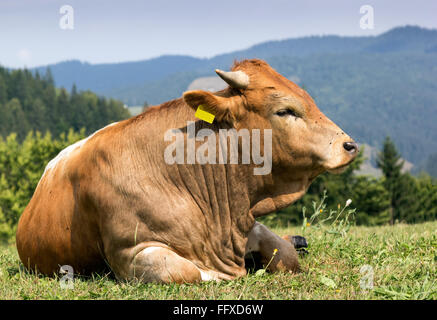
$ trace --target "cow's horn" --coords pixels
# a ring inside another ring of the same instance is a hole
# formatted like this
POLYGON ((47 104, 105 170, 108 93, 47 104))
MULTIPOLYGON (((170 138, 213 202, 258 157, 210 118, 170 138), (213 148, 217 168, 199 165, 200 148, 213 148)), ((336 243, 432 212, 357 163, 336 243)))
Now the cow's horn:
POLYGON ((214 71, 227 83, 232 87, 235 88, 240 89, 244 89, 248 87, 249 83, 249 76, 245 73, 242 71, 235 71, 227 72, 217 69, 214 71))

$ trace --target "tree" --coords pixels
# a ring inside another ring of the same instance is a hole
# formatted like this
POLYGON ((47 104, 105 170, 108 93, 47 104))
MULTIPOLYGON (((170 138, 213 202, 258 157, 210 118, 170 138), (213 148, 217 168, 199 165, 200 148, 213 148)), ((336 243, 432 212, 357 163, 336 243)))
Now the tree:
POLYGON ((388 193, 384 187, 383 182, 379 179, 369 176, 357 176, 354 186, 352 196, 351 196, 353 207, 357 209, 356 222, 359 225, 378 225, 385 224, 390 220, 389 213, 389 200, 388 193))
POLYGON ((30 126, 23 110, 22 106, 20 102, 17 98, 13 98, 7 103, 3 107, 1 111, 0 120, 0 134, 6 136, 10 131, 14 130, 20 138, 24 138, 29 130, 30 126), (19 123, 19 126, 15 125, 19 123))
POLYGON ((419 204, 417 210, 417 214, 413 217, 414 221, 411 222, 419 222, 437 220, 437 179, 433 178, 425 173, 421 173, 417 179, 418 192, 417 193, 418 195, 417 200, 419 204))
POLYGON ((53 86, 55 85, 54 79, 50 68, 48 67, 46 70, 46 72, 44 76, 44 80, 46 81, 48 85, 53 86))
POLYGON ((71 95, 73 99, 78 93, 76 84, 73 84, 71 91, 71 95))
POLYGON ((395 219, 399 220, 401 217, 402 206, 405 202, 406 192, 410 182, 408 178, 404 177, 401 171, 404 163, 399 154, 393 141, 387 136, 384 141, 382 151, 378 154, 377 161, 377 167, 381 169, 384 177, 383 184, 388 193, 390 208, 389 206, 390 224, 394 224, 395 219))
POLYGON ((8 100, 7 91, 7 87, 5 81, 1 75, 0 73, 0 105, 7 102, 8 100))

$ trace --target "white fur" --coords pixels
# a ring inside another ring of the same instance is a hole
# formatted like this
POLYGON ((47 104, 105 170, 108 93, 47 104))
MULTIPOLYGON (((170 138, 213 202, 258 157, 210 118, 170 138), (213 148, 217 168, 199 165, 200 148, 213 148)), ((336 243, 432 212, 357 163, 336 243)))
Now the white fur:
POLYGON ((219 278, 215 272, 212 272, 204 271, 198 268, 201 274, 201 280, 204 281, 219 280, 219 278))
POLYGON ((156 247, 150 246, 152 247, 147 247, 147 248, 143 250, 143 254, 150 254, 158 250, 163 248, 161 247, 156 247))
MULTIPOLYGON (((197 268, 199 271, 201 275, 201 279, 202 281, 219 280, 219 278, 216 272, 212 271, 206 271, 202 270, 199 268, 197 268)), ((144 249, 141 253, 143 255, 151 254, 152 253, 160 249, 164 249, 162 247, 152 246, 144 249)), ((191 261, 187 260, 188 261, 192 263, 191 261)), ((194 263, 193 266, 195 266, 194 263)))
POLYGON ((54 168, 62 159, 66 158, 75 150, 79 148, 86 143, 86 141, 90 138, 88 137, 73 144, 69 146, 64 149, 53 159, 48 163, 46 167, 43 175, 49 170, 54 168))
POLYGON ((115 122, 101 129, 100 129, 88 137, 77 142, 69 146, 64 149, 53 159, 48 163, 43 174, 43 177, 47 171, 56 167, 59 162, 63 159, 68 158, 71 153, 75 150, 80 148, 92 137, 97 133, 107 128, 116 124, 118 123, 116 122, 115 122))

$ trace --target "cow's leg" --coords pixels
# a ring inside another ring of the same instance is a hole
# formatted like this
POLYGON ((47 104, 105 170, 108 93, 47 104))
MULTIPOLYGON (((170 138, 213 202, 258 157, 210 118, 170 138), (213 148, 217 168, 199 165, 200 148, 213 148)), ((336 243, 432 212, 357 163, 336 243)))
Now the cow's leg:
POLYGON ((292 242, 287 239, 282 238, 271 231, 267 227, 257 221, 248 236, 248 241, 246 247, 246 257, 251 255, 260 258, 262 265, 267 266, 269 271, 285 271, 298 272, 300 269, 298 259, 298 255, 292 242))
POLYGON ((202 279, 200 270, 190 261, 180 256, 172 250, 159 246, 150 246, 140 250, 138 253, 135 253, 128 267, 119 274, 117 276, 126 280, 131 280, 145 282, 172 283, 189 283, 201 281, 202 279))

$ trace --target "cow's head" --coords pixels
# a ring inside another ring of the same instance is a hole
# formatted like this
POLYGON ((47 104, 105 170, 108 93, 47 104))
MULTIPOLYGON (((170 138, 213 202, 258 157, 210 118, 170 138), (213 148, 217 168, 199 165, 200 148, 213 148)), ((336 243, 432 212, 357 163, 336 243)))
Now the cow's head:
POLYGON ((231 72, 216 70, 217 74, 230 85, 228 89, 215 93, 197 90, 184 93, 184 101, 194 109, 203 104, 216 115, 217 122, 224 121, 230 123, 236 128, 257 128, 261 129, 272 128, 273 156, 273 170, 278 167, 283 173, 288 168, 294 172, 306 173, 311 179, 326 170, 336 173, 340 172, 350 164, 358 153, 358 145, 334 123, 319 110, 314 101, 307 92, 291 81, 280 75, 265 62, 260 60, 246 60, 235 64, 231 72))

